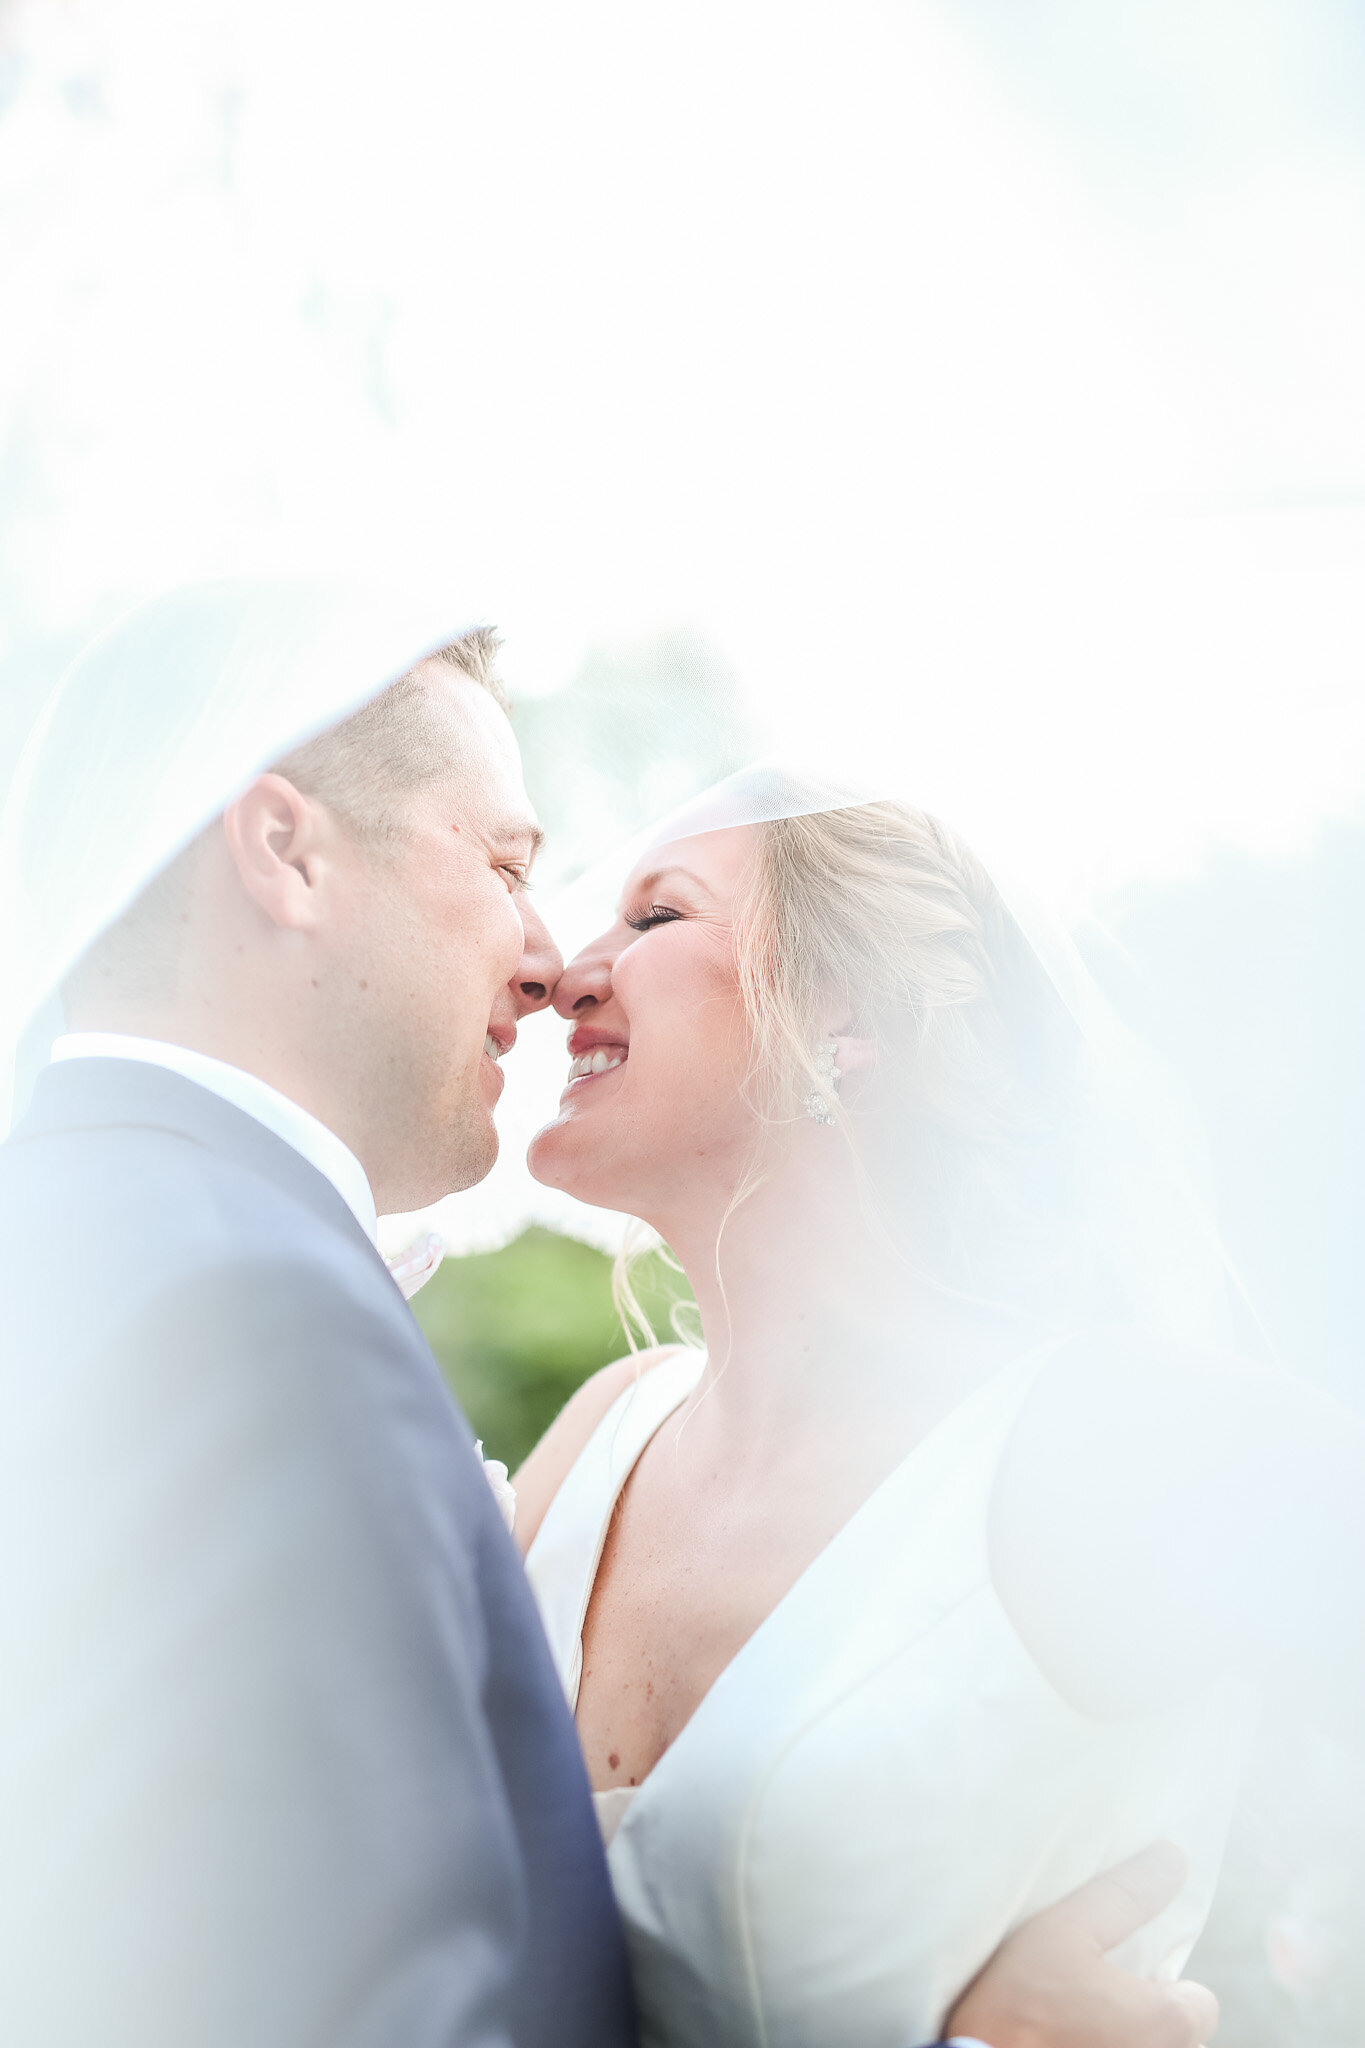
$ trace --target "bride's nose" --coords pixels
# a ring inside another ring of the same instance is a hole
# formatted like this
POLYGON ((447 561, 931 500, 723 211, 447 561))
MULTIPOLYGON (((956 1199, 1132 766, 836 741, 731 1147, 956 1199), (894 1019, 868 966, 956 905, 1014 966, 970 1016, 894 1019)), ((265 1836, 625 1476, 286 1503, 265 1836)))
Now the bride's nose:
POLYGON ((610 999, 612 991, 610 955, 598 949, 588 946, 566 966, 556 985, 552 999, 554 1008, 566 1020, 610 999))

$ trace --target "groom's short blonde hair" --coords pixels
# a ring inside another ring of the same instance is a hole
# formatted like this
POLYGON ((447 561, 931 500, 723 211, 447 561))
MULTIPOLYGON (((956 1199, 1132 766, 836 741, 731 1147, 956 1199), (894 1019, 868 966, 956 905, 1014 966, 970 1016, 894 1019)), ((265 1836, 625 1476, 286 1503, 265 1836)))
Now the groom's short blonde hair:
MULTIPOLYGON (((495 670, 500 638, 492 628, 478 627, 442 647, 338 725, 309 740, 274 765, 274 770, 331 808, 358 834, 376 843, 396 837, 402 795, 442 775, 452 766, 450 728, 441 716, 428 672, 431 662, 442 664, 489 692, 505 712, 510 708, 506 691, 495 670)), ((157 1002, 174 992, 183 921, 202 833, 148 883, 126 912, 94 941, 63 982, 62 993, 69 1018, 108 996, 121 1001, 157 1002)))
POLYGON ((343 722, 300 746, 275 765, 275 770, 308 795, 316 796, 367 838, 390 837, 396 829, 395 799, 448 771, 452 764, 450 731, 434 705, 429 672, 430 663, 443 664, 489 692, 505 712, 511 709, 506 691, 495 670, 501 639, 492 628, 478 627, 441 648, 343 722))

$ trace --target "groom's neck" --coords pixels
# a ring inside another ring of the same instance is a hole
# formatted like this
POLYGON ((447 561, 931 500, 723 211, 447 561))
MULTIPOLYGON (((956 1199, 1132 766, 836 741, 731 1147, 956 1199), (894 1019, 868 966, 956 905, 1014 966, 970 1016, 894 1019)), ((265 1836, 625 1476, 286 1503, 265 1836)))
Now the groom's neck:
POLYGON ((255 1014, 238 1015, 238 1006, 203 995, 187 1003, 142 1003, 115 1001, 68 1007, 67 1028, 74 1032, 106 1033, 148 1039, 211 1058, 253 1076, 312 1115, 350 1147, 369 1173, 366 1138, 342 1085, 332 1085, 325 1060, 301 1019, 293 1019, 292 1029, 280 1030, 281 1012, 294 1008, 281 994, 274 1003, 265 998, 255 1014))

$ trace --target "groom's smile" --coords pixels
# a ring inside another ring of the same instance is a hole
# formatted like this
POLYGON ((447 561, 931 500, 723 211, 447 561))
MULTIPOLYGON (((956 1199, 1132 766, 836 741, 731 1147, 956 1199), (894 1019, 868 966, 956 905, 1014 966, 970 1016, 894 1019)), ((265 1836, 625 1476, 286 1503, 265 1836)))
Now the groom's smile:
POLYGON ((404 1186, 401 1206, 412 1207, 480 1179, 496 1158, 497 1138, 491 1115, 505 1087, 501 1062, 515 1046, 520 1018, 548 1005, 562 968, 558 951, 525 890, 542 834, 523 787, 518 750, 505 714, 493 697, 465 679, 429 663, 433 710, 446 739, 449 767, 405 804, 385 897, 404 929, 401 967, 385 1021, 390 1056, 404 1049, 400 1070, 408 1093, 404 1177, 423 1186, 404 1186))
POLYGON ((492 1099, 495 1103, 500 1097, 506 1081, 500 1063, 512 1049, 516 1042, 517 1032, 515 1025, 498 1020, 491 1023, 485 1036, 481 1066, 481 1080, 491 1086, 492 1099))

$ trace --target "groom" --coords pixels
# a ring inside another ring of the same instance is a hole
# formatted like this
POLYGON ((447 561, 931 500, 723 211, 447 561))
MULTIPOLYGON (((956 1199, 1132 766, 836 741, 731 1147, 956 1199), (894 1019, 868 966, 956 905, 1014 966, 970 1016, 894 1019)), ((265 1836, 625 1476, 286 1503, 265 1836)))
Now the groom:
MULTIPOLYGON (((0 2038, 30 2048, 563 2048, 623 2048, 635 2038, 623 1946, 574 1736, 528 1593, 464 1425, 374 1245, 375 1211, 408 1211, 482 1178, 496 1154, 493 1112, 519 1021, 548 1003, 561 962, 523 891, 539 840, 486 633, 448 643, 397 678, 379 668, 364 707, 222 793, 223 807, 86 948, 62 983, 68 1028, 0 1160, 0 1557, 6 1661, 0 1742, 0 2038)), ((1110 1968, 1101 1950, 1160 1907, 1173 1884, 1155 1863, 1089 1889, 1015 1935, 965 2000, 959 2020, 1000 2048, 1194 2043, 1203 2013, 1110 1968)), ((110 715, 98 683, 156 645, 156 607, 105 641, 65 730, 110 715)), ((225 646, 249 632, 254 597, 246 591, 225 646)))

